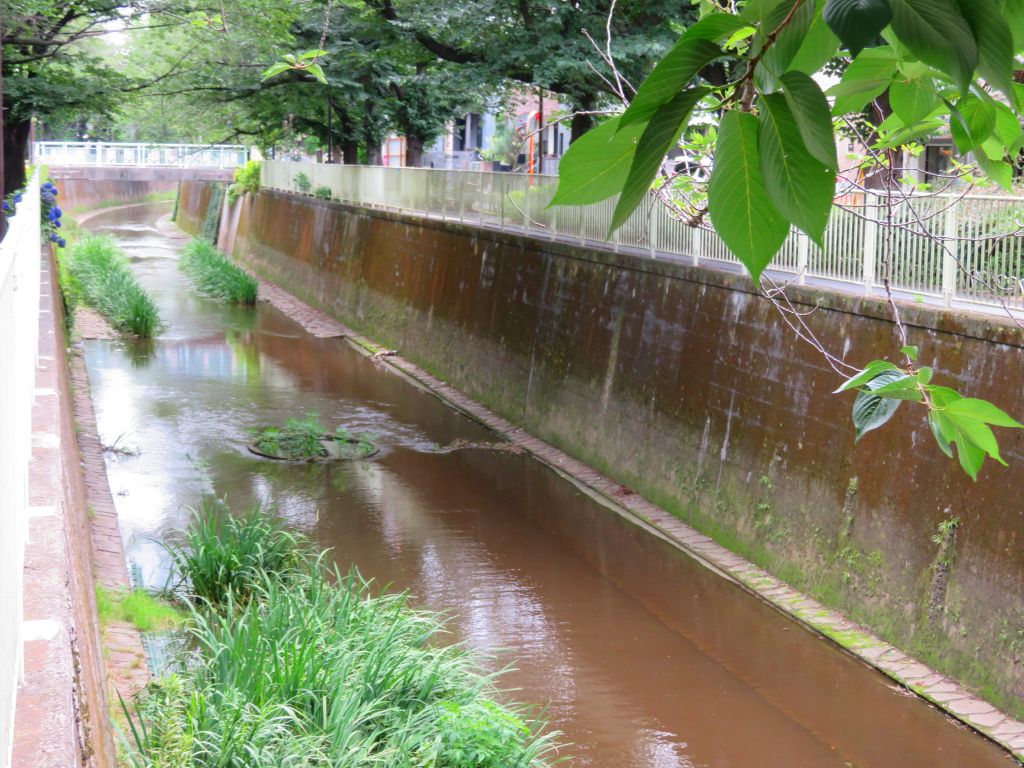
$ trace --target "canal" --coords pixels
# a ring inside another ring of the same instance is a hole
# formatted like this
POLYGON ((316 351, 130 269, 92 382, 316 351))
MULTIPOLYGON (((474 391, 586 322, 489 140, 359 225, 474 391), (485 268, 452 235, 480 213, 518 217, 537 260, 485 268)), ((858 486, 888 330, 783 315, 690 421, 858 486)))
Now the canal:
POLYGON ((394 589, 409 589, 418 603, 450 613, 452 637, 495 657, 494 667, 514 666, 502 680, 517 699, 545 707, 548 720, 569 744, 570 765, 600 768, 850 768, 982 768, 1012 764, 1004 752, 670 546, 616 515, 526 455, 476 448, 445 450, 452 444, 494 442, 496 436, 338 339, 316 339, 272 306, 224 307, 196 295, 175 264, 181 242, 165 237, 155 224, 169 207, 153 203, 93 215, 87 227, 114 235, 131 256, 137 276, 156 298, 167 327, 154 343, 86 340, 85 353, 102 442, 138 453, 108 453, 107 468, 132 570, 143 584, 162 587, 168 572, 160 541, 176 537, 203 494, 214 492, 239 511, 255 501, 272 506, 292 527, 332 550, 334 560, 394 589), (372 435, 382 451, 369 460, 323 465, 292 465, 260 459, 247 451, 251 429, 315 412, 325 424, 372 435))

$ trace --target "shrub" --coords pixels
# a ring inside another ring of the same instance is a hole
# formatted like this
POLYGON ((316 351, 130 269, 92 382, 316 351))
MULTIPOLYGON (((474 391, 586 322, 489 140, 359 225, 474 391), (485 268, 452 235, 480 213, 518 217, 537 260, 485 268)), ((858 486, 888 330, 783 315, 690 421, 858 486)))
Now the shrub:
POLYGON ((308 194, 312 187, 312 183, 309 177, 303 172, 299 172, 294 179, 295 186, 298 191, 303 194, 308 194))
POLYGON ((288 419, 283 427, 266 427, 255 430, 256 436, 254 446, 260 453, 272 457, 293 460, 311 460, 331 458, 357 458, 369 456, 375 451, 375 447, 366 436, 356 436, 341 426, 332 432, 320 422, 317 414, 311 413, 300 419, 288 419), (337 452, 333 455, 323 443, 335 443, 337 452))
POLYGON ((84 235, 61 257, 62 274, 70 277, 68 285, 75 298, 97 310, 116 330, 145 338, 151 337, 160 327, 159 313, 150 295, 140 286, 131 269, 127 257, 109 236, 84 235))
POLYGON ((333 196, 332 189, 328 186, 318 186, 313 193, 314 197, 323 200, 331 200, 333 196))
POLYGON ((233 204, 246 193, 254 194, 260 190, 261 165, 259 160, 249 160, 246 164, 237 168, 234 173, 234 180, 228 189, 228 201, 233 204))
MULTIPOLYGON (((221 582, 217 592, 225 598, 212 604, 196 592, 187 630, 191 638, 177 672, 150 683, 129 719, 133 741, 125 748, 134 766, 354 766, 389 765, 413 768, 537 768, 548 765, 554 742, 519 706, 497 704, 494 677, 480 671, 479 660, 463 647, 438 642, 444 624, 436 614, 411 608, 405 595, 375 595, 356 573, 345 575, 325 567, 322 557, 304 559, 297 570, 276 571, 267 560, 246 570, 247 593, 237 594, 234 576, 221 582)), ((199 514, 188 534, 191 547, 220 552, 231 562, 254 562, 252 541, 243 543, 244 528, 260 525, 260 517, 252 513, 233 527, 219 519, 227 510, 215 508, 216 523, 199 514)), ((274 523, 260 532, 261 551, 294 551, 294 540, 274 523)), ((192 555, 188 561, 175 558, 186 584, 202 584, 210 570, 192 555)))
POLYGON ((258 296, 258 284, 257 280, 232 262, 207 239, 200 237, 195 237, 187 244, 179 259, 179 268, 188 275, 199 292, 210 297, 226 303, 255 304, 258 296))

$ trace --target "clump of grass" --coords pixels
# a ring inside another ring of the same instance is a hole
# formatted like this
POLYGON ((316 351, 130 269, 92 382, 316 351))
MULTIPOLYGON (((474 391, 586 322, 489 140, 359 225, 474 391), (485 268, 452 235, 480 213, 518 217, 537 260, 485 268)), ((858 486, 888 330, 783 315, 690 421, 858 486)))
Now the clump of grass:
POLYGON ((97 310, 116 330, 145 338, 151 337, 160 327, 159 312, 150 295, 140 286, 131 269, 127 257, 110 236, 82 235, 61 257, 61 277, 68 282, 61 287, 72 296, 71 305, 81 302, 97 310))
POLYGON ((97 608, 101 623, 106 624, 112 621, 125 621, 132 624, 141 631, 147 632, 164 629, 169 629, 179 626, 183 620, 183 614, 173 606, 142 589, 136 589, 128 591, 113 591, 97 585, 96 590, 97 608))
POLYGON ((256 303, 258 292, 258 281, 233 263, 208 240, 204 238, 198 237, 191 240, 181 254, 179 266, 191 279, 197 290, 208 297, 227 303, 247 304, 251 305, 256 303))
POLYGON ((342 427, 332 431, 320 422, 317 413, 311 413, 302 418, 288 419, 283 427, 270 426, 254 430, 256 437, 253 444, 259 452, 268 456, 296 461, 335 458, 359 458, 369 456, 377 449, 365 435, 357 436, 342 427), (335 448, 333 453, 327 446, 335 448))
MULTIPOLYGON (((554 751, 553 734, 544 734, 521 706, 498 704, 494 676, 481 671, 478 660, 462 646, 438 643, 444 624, 436 614, 411 608, 405 595, 375 595, 356 573, 344 575, 325 566, 322 557, 305 557, 297 568, 284 572, 250 570, 246 594, 237 596, 230 577, 217 590, 225 599, 213 605, 197 591, 191 591, 192 612, 187 627, 192 639, 176 673, 150 683, 129 716, 132 739, 125 749, 133 766, 406 766, 410 768, 538 768, 549 765, 554 751)), ((223 552, 235 546, 240 531, 204 518, 212 507, 198 517, 189 533, 190 546, 223 552)), ((293 539, 275 523, 260 527, 263 551, 278 551, 292 547, 293 539)), ((193 587, 204 579, 187 564, 182 578, 193 587)), ((252 513, 237 525, 260 525, 252 513)), ((247 560, 248 543, 236 559, 247 560)))

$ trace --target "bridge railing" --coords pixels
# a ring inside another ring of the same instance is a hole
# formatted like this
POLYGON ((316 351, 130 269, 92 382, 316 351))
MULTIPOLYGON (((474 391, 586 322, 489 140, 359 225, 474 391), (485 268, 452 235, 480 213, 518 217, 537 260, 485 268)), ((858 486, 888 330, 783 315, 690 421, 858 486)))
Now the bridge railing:
MULTIPOLYGON (((771 264, 772 271, 801 283, 809 278, 869 294, 881 291, 883 279, 881 257, 891 235, 893 248, 890 285, 905 296, 937 299, 949 307, 954 301, 989 307, 1024 309, 1024 199, 996 196, 928 196, 893 207, 893 226, 889 231, 875 223, 886 218, 887 205, 881 196, 859 193, 847 196, 842 207, 834 207, 822 249, 794 229, 771 264)), ((557 185, 557 177, 507 173, 302 163, 266 160, 261 167, 263 187, 309 194, 325 187, 335 199, 356 204, 403 211, 501 229, 515 229, 548 238, 684 260, 690 263, 715 262, 741 268, 737 259, 711 229, 692 227, 674 217, 650 194, 620 229, 607 236, 616 198, 593 205, 547 208, 557 185)))
POLYGON ((34 399, 39 316, 41 252, 39 176, 37 171, 24 191, 15 216, 10 218, 7 233, 0 242, 0 765, 9 765, 13 735, 15 694, 22 669, 22 577, 27 528, 29 473, 32 443, 31 419, 34 399))
POLYGON ((35 143, 34 157, 37 164, 60 166, 121 166, 144 167, 233 168, 246 164, 249 150, 243 145, 148 144, 140 143, 70 142, 39 141, 35 143))

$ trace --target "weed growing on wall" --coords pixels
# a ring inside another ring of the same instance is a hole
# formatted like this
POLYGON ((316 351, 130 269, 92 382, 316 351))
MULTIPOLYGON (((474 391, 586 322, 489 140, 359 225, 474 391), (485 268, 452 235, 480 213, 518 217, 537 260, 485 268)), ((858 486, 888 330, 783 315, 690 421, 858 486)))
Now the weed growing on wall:
POLYGON ((140 286, 131 269, 127 258, 111 237, 86 234, 61 256, 61 271, 67 282, 62 282, 62 289, 72 295, 71 303, 81 302, 99 311, 116 330, 143 338, 150 338, 161 326, 158 310, 150 295, 140 286))
POLYGON ((234 181, 228 188, 228 200, 232 205, 245 194, 254 194, 260 190, 260 176, 261 172, 260 161, 256 160, 249 160, 245 165, 236 169, 234 173, 234 181))
POLYGON ((494 676, 481 671, 478 660, 462 646, 439 643, 444 621, 436 614, 411 608, 406 595, 375 595, 356 573, 342 574, 257 509, 241 519, 232 518, 223 504, 207 504, 196 516, 183 548, 171 550, 191 612, 185 626, 191 640, 179 661, 177 672, 151 682, 132 707, 125 706, 130 731, 124 747, 129 763, 138 767, 195 765, 254 766, 382 765, 459 768, 536 768, 549 765, 555 744, 519 706, 497 704, 494 676))
POLYGON ((208 240, 201 237, 192 239, 183 251, 179 260, 179 268, 188 275, 199 292, 209 297, 226 303, 255 304, 258 296, 258 281, 232 262, 208 240))

